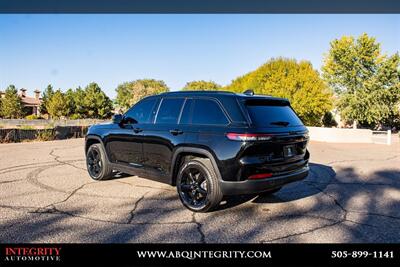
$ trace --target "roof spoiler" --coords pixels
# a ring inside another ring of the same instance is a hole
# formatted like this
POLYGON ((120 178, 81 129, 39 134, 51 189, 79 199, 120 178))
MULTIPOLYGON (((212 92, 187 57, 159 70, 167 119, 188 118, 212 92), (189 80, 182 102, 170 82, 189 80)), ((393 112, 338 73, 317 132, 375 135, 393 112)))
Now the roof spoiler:
POLYGON ((242 93, 246 95, 253 96, 254 95, 254 91, 251 89, 248 89, 242 93))
POLYGON ((279 106, 283 106, 290 105, 290 103, 288 99, 282 98, 250 98, 245 101, 246 105, 264 105, 279 106))

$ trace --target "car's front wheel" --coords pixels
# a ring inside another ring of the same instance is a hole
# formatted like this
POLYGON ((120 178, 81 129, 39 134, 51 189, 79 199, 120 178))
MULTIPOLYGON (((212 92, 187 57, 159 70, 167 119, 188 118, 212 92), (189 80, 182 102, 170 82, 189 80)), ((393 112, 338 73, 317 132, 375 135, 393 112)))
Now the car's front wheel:
POLYGON ((221 201, 223 196, 219 186, 218 179, 210 160, 206 158, 200 158, 196 157, 184 163, 180 168, 177 179, 177 189, 180 199, 185 207, 196 212, 207 212, 217 207, 221 201))
POLYGON ((105 152, 101 144, 94 144, 89 147, 89 148, 86 154, 86 163, 88 172, 91 178, 95 180, 104 180, 110 178, 112 175, 112 169, 111 169, 107 160, 105 152))

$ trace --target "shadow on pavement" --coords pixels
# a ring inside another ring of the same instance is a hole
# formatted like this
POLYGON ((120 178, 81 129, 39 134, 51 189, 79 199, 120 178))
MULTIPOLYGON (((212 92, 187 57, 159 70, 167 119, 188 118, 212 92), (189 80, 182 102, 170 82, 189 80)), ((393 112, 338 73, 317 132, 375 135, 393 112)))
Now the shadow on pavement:
POLYGON ((335 176, 334 170, 330 167, 322 164, 310 163, 310 173, 304 180, 286 185, 277 192, 271 193, 266 192, 261 194, 257 194, 238 196, 228 196, 218 210, 221 210, 234 207, 242 204, 251 200, 254 203, 276 203, 292 201, 303 198, 308 197, 320 193, 320 190, 309 186, 306 182, 317 181, 323 181, 325 182, 321 188, 322 191, 326 186, 335 176))
POLYGON ((383 169, 367 175, 361 175, 352 168, 335 168, 336 172, 329 166, 312 163, 310 174, 305 180, 288 185, 278 192, 269 196, 242 196, 230 198, 215 212, 195 215, 182 207, 175 192, 168 192, 163 195, 146 195, 140 203, 134 201, 126 203, 122 206, 115 205, 115 211, 128 207, 132 209, 126 221, 111 221, 87 214, 87 210, 76 208, 65 212, 56 208, 38 212, 24 212, 24 208, 10 207, 17 213, 21 211, 22 215, 0 219, 0 242, 98 242, 113 243, 136 242, 179 242, 183 243, 202 242, 314 242, 313 236, 324 242, 400 242, 400 217, 399 182, 400 174, 398 170, 383 169), (83 220, 71 220, 74 216, 83 220))

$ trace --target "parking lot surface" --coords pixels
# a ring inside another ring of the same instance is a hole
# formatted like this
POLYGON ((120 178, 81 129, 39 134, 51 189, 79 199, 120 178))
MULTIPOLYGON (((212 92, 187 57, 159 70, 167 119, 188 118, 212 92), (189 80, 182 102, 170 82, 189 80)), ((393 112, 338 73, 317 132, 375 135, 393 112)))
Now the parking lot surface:
POLYGON ((0 242, 89 242, 114 243, 137 242, 204 242, 208 243, 229 242, 347 242, 400 242, 400 144, 396 143, 391 146, 370 144, 338 144, 311 142, 309 148, 311 155, 311 173, 305 180, 288 185, 279 192, 269 196, 244 196, 230 198, 223 202, 217 211, 202 214, 190 212, 181 205, 174 187, 133 176, 114 178, 110 180, 98 182, 91 180, 86 171, 83 148, 84 139, 71 139, 60 141, 7 144, 0 144, 0 242))

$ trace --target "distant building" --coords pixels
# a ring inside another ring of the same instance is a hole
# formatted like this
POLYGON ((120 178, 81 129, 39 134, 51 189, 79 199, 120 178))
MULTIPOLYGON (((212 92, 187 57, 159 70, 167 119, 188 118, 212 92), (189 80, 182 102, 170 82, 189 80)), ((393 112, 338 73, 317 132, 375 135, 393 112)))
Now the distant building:
MULTIPOLYGON (((18 95, 21 99, 25 115, 30 115, 32 114, 40 116, 40 107, 42 100, 40 96, 40 91, 35 89, 34 93, 34 97, 30 97, 26 95, 26 89, 22 88, 18 91, 18 95)), ((5 97, 5 93, 1 91, 0 92, 0 97, 3 98, 5 97)))

